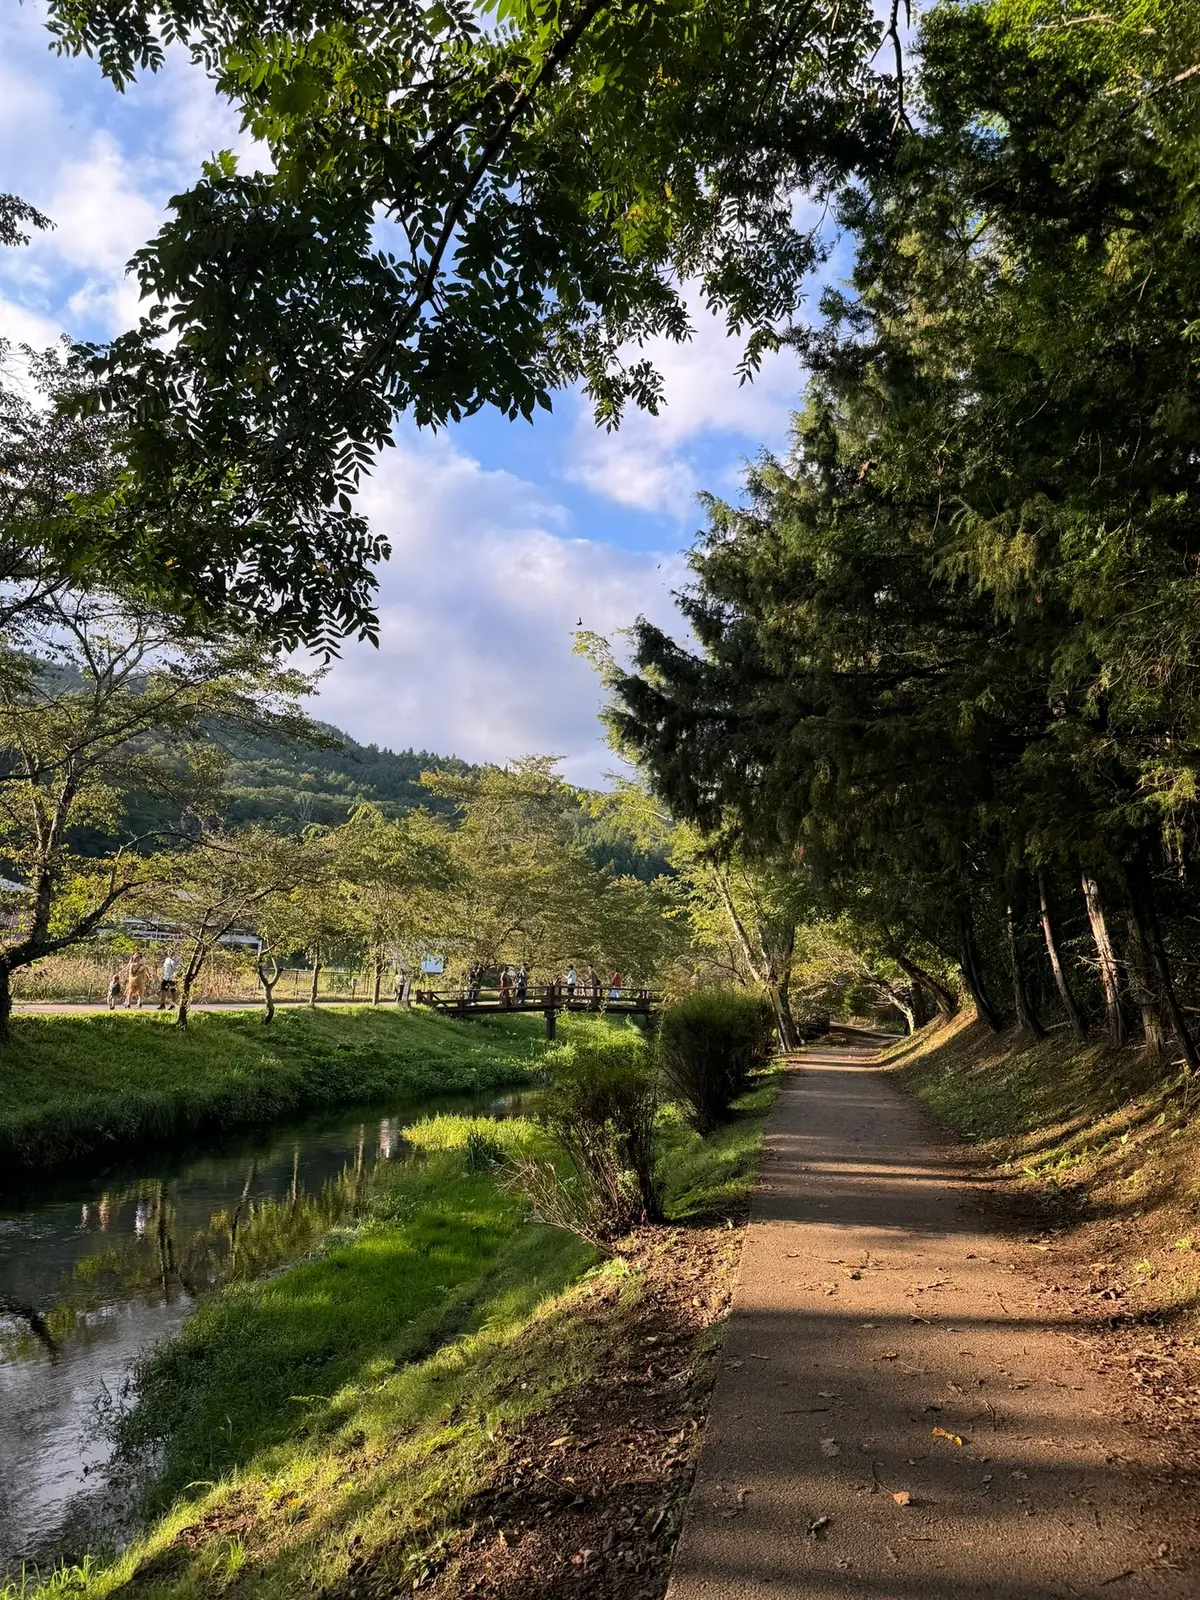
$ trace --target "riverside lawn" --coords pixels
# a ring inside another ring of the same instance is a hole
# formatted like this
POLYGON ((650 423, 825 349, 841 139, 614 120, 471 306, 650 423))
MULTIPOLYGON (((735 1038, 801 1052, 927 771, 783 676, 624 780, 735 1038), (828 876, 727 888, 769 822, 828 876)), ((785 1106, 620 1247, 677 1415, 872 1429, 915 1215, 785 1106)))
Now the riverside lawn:
POLYGON ((133 1152, 141 1145, 275 1122, 310 1111, 394 1096, 466 1092, 528 1082, 542 1051, 540 1017, 498 1018, 462 1023, 418 1010, 326 1007, 280 1011, 268 1028, 257 1013, 197 1013, 186 1032, 174 1027, 168 1013, 13 1017, 11 1043, 0 1052, 0 1191, 15 1187, 41 1172, 69 1162, 108 1160, 133 1152))
MULTIPOLYGON (((143 1538, 107 1566, 89 1559, 28 1593, 186 1600, 203 1596, 368 1595, 430 1587, 458 1593, 457 1565, 473 1558, 487 1500, 521 1482, 530 1460, 522 1434, 538 1430, 572 1484, 572 1444, 589 1471, 600 1471, 610 1441, 639 1493, 661 1501, 644 1530, 650 1572, 664 1579, 715 1365, 733 1270, 776 1075, 771 1071, 740 1104, 733 1123, 702 1140, 668 1107, 660 1131, 669 1225, 632 1238, 606 1260, 567 1234, 527 1221, 523 1206, 469 1159, 472 1128, 526 1150, 545 1139, 538 1125, 520 1118, 481 1131, 473 1118, 438 1117, 409 1131, 425 1158, 380 1174, 369 1218, 319 1257, 268 1281, 234 1288, 206 1305, 143 1365, 141 1399, 121 1428, 125 1452, 159 1451, 162 1466, 146 1506, 159 1517, 143 1538), (628 1442, 654 1402, 645 1349, 661 1342, 690 1374, 684 1385, 664 1379, 678 1442, 633 1467, 628 1442), (577 1410, 597 1387, 619 1408, 596 1438, 580 1440, 577 1410), (674 1296, 671 1327, 655 1322, 666 1293, 674 1296)), ((536 1516, 549 1543, 537 1560, 571 1571, 573 1540, 543 1503, 536 1516)), ((570 1521, 601 1505, 602 1488, 567 1491, 560 1513, 570 1521)), ((501 1528, 496 1551, 510 1550, 501 1528)))

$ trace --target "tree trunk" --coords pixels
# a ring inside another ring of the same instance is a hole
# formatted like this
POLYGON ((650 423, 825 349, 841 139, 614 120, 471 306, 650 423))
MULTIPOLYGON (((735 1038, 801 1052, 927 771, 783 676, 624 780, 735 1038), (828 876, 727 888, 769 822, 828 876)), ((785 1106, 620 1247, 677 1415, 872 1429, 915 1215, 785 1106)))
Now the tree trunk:
POLYGON ((1081 1041, 1085 1036, 1085 1027, 1082 1015, 1069 983, 1061 957, 1050 909, 1044 871, 1039 869, 1037 877, 1041 926, 1054 979, 1063 1008, 1074 1036, 1081 1041))
POLYGON ((1100 973, 1105 996, 1106 1017, 1109 1042, 1114 1046, 1124 1045, 1128 1039, 1128 1030, 1122 1001, 1119 965, 1107 924, 1101 887, 1094 875, 1084 870, 1081 877, 1083 892, 1093 939, 1097 952, 1100 973))
POLYGON ((177 1027, 187 1031, 191 993, 196 979, 201 971, 207 950, 198 939, 184 970, 180 988, 180 995, 177 1014, 177 1027))
POLYGON ((1126 865, 1126 876, 1134 917, 1138 924, 1141 944, 1146 951, 1153 971, 1157 977, 1160 996, 1189 1069, 1193 1072, 1200 1071, 1200 1058, 1176 995, 1172 971, 1163 940, 1154 896, 1153 883, 1144 845, 1135 859, 1126 865))
POLYGON ((276 1010, 273 996, 274 989, 279 979, 280 971, 278 964, 273 957, 269 958, 269 977, 267 964, 260 955, 257 965, 257 974, 264 993, 264 1008, 263 1025, 269 1025, 272 1021, 276 1010))
POLYGON ((909 986, 910 1002, 913 1018, 913 1032, 917 1031, 931 1021, 939 1013, 929 993, 920 983, 911 982, 909 986))
POLYGON ((979 1018, 994 1032, 999 1033, 1002 1028, 1002 1019, 990 1000, 984 987, 981 966, 969 907, 958 914, 960 965, 965 982, 975 1004, 979 1018))
POLYGON ((775 1016, 777 1033, 782 1051, 787 1052, 795 1049, 797 1043, 793 1020, 787 1003, 786 994, 782 987, 772 979, 768 979, 766 986, 775 1016))
POLYGON ((7 962, 0 960, 0 1044, 8 1044, 11 1038, 11 1016, 12 1008, 11 975, 7 962))
POLYGON ((380 1003, 381 987, 383 968, 383 954, 382 949, 377 947, 374 954, 372 998, 371 1004, 377 1007, 380 1003))
POLYGON ((1019 1027, 1027 1028, 1037 1039, 1046 1036, 1030 994, 1024 956, 1020 943, 1016 913, 1011 897, 1006 904, 1006 928, 1009 951, 1016 1019, 1019 1027))
POLYGON ((1155 988, 1152 962, 1144 930, 1135 911, 1131 908, 1127 918, 1130 958, 1127 964, 1127 975, 1129 991, 1141 1019, 1145 1052, 1153 1059, 1162 1060, 1166 1055, 1166 1038, 1155 988))
POLYGON ((930 999, 940 1019, 947 1021, 957 1014, 959 1007, 958 999, 949 988, 922 968, 910 958, 900 953, 895 953, 892 958, 916 988, 930 999))
POLYGON ((312 954, 313 965, 309 1001, 309 1006, 316 1009, 318 1002, 318 996, 319 978, 321 970, 320 953, 319 948, 314 947, 312 954))

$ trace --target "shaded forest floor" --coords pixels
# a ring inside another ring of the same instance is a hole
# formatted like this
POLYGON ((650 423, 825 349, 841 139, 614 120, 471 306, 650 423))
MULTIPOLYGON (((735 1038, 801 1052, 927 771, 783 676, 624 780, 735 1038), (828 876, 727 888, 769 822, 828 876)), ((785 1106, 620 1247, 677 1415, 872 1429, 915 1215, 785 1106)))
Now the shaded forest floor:
POLYGON ((887 1052, 899 1079, 945 1124, 974 1143, 991 1169, 980 1174, 1018 1227, 1029 1250, 1028 1272, 1063 1297, 1069 1313, 1095 1340, 1099 1361, 1124 1382, 1131 1415, 1184 1449, 1196 1449, 1200 1394, 1200 1083, 1177 1067, 1147 1062, 1140 1052, 1075 1041, 1063 1032, 1039 1042, 1013 1029, 998 1037, 968 1016, 926 1031, 887 1052))

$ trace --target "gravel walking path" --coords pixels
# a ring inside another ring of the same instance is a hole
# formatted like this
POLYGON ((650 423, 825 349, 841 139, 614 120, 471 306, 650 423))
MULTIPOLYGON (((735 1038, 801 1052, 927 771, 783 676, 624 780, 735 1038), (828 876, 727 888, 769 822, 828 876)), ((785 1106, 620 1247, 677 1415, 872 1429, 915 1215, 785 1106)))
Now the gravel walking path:
POLYGON ((768 1126, 763 1178, 745 1245, 720 1374, 667 1600, 867 1600, 1040 1600, 1044 1597, 1194 1599, 1200 1592, 1195 1520, 1200 1489, 1154 1439, 1123 1422, 1118 1394, 1093 1370, 1069 1311, 1029 1271, 1030 1248, 996 1225, 954 1145, 940 1142, 923 1112, 861 1050, 811 1052, 791 1074, 768 1126))

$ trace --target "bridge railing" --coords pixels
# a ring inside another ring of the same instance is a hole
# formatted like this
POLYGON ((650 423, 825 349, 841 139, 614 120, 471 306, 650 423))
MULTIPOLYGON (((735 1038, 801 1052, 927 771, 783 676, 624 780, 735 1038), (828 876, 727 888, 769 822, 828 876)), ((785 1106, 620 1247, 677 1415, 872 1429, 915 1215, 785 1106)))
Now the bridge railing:
POLYGON ((657 1009, 660 999, 647 988, 623 986, 615 992, 606 984, 595 990, 585 985, 526 985, 525 990, 463 985, 451 990, 413 989, 413 1002, 441 1009, 464 1010, 474 1008, 528 1009, 535 1010, 560 1009, 657 1009))

